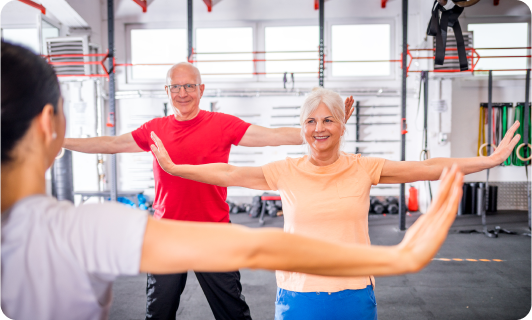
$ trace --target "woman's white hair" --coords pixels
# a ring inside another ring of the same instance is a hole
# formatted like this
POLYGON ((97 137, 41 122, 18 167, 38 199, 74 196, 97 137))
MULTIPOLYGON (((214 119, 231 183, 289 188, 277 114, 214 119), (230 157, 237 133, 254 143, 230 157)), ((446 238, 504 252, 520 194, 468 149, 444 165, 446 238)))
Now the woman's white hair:
MULTIPOLYGON (((321 102, 325 104, 331 113, 334 119, 341 124, 341 128, 344 133, 346 128, 345 123, 345 108, 344 103, 339 94, 331 90, 318 87, 313 89, 304 102, 301 108, 300 117, 300 124, 302 127, 301 133, 304 143, 306 143, 304 132, 305 121, 315 112, 321 102)), ((345 133, 341 139, 341 144, 344 142, 345 133)))

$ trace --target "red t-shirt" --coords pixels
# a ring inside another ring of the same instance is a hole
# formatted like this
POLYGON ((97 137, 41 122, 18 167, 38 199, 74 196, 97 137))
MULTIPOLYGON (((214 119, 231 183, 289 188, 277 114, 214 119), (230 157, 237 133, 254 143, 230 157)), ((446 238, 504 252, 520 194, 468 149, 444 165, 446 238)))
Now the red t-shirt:
MULTIPOLYGON (((150 145, 154 143, 150 136, 152 131, 160 138, 174 163, 195 165, 211 163, 228 163, 231 145, 238 144, 250 125, 236 117, 221 113, 200 110, 199 114, 194 119, 187 121, 177 121, 173 115, 148 121, 132 133, 133 138, 141 149, 151 152, 150 145)), ((154 156, 153 167, 155 185, 154 214, 155 218, 161 218, 186 221, 223 222, 229 222, 229 208, 226 202, 227 188, 202 183, 170 175, 161 168, 154 156)))

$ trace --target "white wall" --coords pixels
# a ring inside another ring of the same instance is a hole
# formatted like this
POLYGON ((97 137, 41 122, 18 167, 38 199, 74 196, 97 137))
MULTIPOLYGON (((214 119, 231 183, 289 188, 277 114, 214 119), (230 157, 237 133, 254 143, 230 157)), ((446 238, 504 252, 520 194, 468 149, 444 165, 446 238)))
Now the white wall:
MULTIPOLYGON (((229 97, 205 98, 201 100, 200 107, 205 110, 210 110, 210 103, 215 101, 219 112, 237 115, 245 121, 255 124, 269 127, 273 124, 285 124, 292 127, 299 122, 299 118, 275 118, 271 115, 299 115, 299 110, 295 109, 279 110, 273 108, 280 106, 300 106, 305 98, 304 96, 283 97, 227 98, 229 97)), ((394 105, 397 107, 369 109, 362 109, 361 114, 373 114, 377 113, 396 114, 390 117, 362 117, 362 122, 395 122, 397 125, 375 126, 364 126, 360 128, 361 140, 399 140, 400 99, 396 97, 387 98, 377 97, 356 97, 362 106, 384 105, 389 106, 394 105)), ((167 99, 118 99, 119 134, 132 131, 151 118, 163 115, 163 104, 167 99)), ((259 166, 274 161, 283 159, 287 157, 300 157, 306 152, 305 146, 282 146, 278 147, 258 148, 233 147, 230 157, 230 163, 237 165, 259 166)), ((151 154, 144 155, 119 155, 120 187, 132 189, 144 184, 153 185, 151 169, 151 154)), ((380 157, 392 160, 400 160, 400 143, 359 143, 360 152, 385 152, 385 154, 366 155, 380 157)), ((420 132, 411 127, 407 139, 407 160, 417 160, 419 152, 415 142, 421 139, 420 132)), ((355 120, 351 119, 348 124, 348 129, 344 146, 344 151, 354 153, 356 145, 353 141, 355 137, 355 126, 350 124, 355 120)), ((409 99, 409 122, 414 123, 416 117, 417 99, 409 99)), ((371 193, 377 195, 398 195, 397 185, 392 189, 376 189, 371 193)), ((254 195, 262 192, 231 188, 228 195, 254 195)))
MULTIPOLYGON (((229 26, 241 23, 252 24, 258 31, 268 23, 291 24, 297 23, 308 24, 318 24, 318 12, 313 7, 313 1, 303 0, 285 1, 281 0, 261 1, 224 0, 215 5, 211 13, 208 13, 205 4, 200 0, 194 0, 194 27, 229 26)), ((186 1, 156 0, 149 5, 147 13, 142 13, 140 7, 130 0, 115 1, 115 50, 117 62, 121 63, 128 62, 126 25, 139 24, 149 25, 153 27, 179 27, 186 28, 187 16, 186 1)), ((392 23, 392 58, 399 58, 401 50, 401 1, 395 0, 389 1, 385 9, 380 8, 380 2, 367 1, 362 3, 348 0, 332 0, 325 3, 325 14, 326 26, 337 23, 353 22, 358 23, 384 21, 392 23)), ((409 2, 409 44, 418 48, 424 39, 424 32, 429 16, 430 4, 426 6, 426 1, 418 0, 409 2)), ((353 86, 361 86, 400 87, 400 65, 396 62, 392 79, 369 82, 364 80, 354 81, 333 81, 327 79, 328 85, 336 87, 353 86)), ((161 75, 161 84, 132 84, 125 81, 125 68, 117 68, 117 90, 160 89, 164 75, 161 75)), ((107 16, 104 5, 98 5, 102 8, 101 37, 102 45, 105 49, 107 45, 107 16)), ((279 87, 280 82, 263 82, 259 84, 245 80, 239 81, 239 85, 254 87, 279 87)), ((213 83, 220 87, 234 86, 234 82, 216 82, 209 80, 207 84, 213 83)), ((326 47, 329 46, 329 35, 325 34, 326 47)), ((72 6, 76 7, 75 2, 82 2, 78 0, 69 0, 72 6)), ((256 49, 261 50, 260 40, 256 49)), ((317 80, 308 85, 317 85, 317 80)), ((83 16, 88 22, 91 18, 83 16)), ((364 50, 363 46, 357 49, 364 50)))
MULTIPOLYGON (((223 0, 214 7, 212 12, 208 13, 203 1, 194 1, 194 27, 230 26, 240 22, 251 23, 256 30, 257 39, 260 40, 262 27, 276 21, 280 25, 318 23, 318 11, 314 10, 312 1, 259 1, 223 0)), ((156 0, 148 8, 148 13, 142 15, 140 8, 131 1, 119 1, 115 7, 115 26, 116 56, 118 62, 128 62, 126 25, 131 24, 147 24, 151 26, 165 26, 186 27, 186 2, 156 0)), ((332 0, 325 3, 326 26, 337 23, 352 22, 356 23, 384 21, 392 23, 392 57, 399 57, 401 49, 400 18, 400 1, 390 1, 385 9, 380 8, 380 2, 365 2, 357 3, 346 0, 332 0)), ((221 112, 240 115, 245 114, 262 114, 259 118, 244 118, 244 120, 261 125, 268 126, 273 123, 271 117, 273 106, 286 105, 300 105, 305 97, 259 97, 257 98, 202 98, 201 108, 208 109, 211 101, 217 101, 221 112)), ((139 120, 148 115, 162 114, 162 110, 164 99, 148 99, 134 100, 124 99, 117 102, 120 132, 128 132, 140 124, 139 120)), ((123 187, 137 185, 131 179, 149 181, 151 164, 143 157, 125 155, 120 157, 119 162, 122 168, 119 172, 123 187), (132 167, 137 174, 133 176, 127 173, 132 167)), ((326 78, 324 86, 338 88, 389 88, 399 90, 401 85, 399 65, 395 63, 393 76, 383 79, 370 81, 364 80, 333 80, 326 78)), ((235 147, 231 156, 231 160, 253 159, 249 165, 259 165, 286 157, 288 152, 295 149, 303 151, 303 147, 260 148, 255 156, 245 156, 236 154, 248 152, 249 148, 235 147)), ((222 81, 204 79, 207 88, 282 88, 282 81, 264 81, 263 79, 222 81)), ((126 83, 126 68, 117 68, 117 90, 162 90, 165 78, 161 75, 161 82, 141 84, 126 83)), ((361 129, 362 133, 366 133, 368 139, 400 139, 399 125, 383 127, 366 127, 361 129)), ((417 31, 422 23, 419 10, 414 1, 410 6, 410 22, 409 37, 416 44, 422 41, 422 35, 417 31)), ((394 160, 400 160, 400 143, 366 145, 361 151, 391 152, 390 154, 376 155, 394 160)), ((418 83, 416 75, 412 74, 409 78, 408 122, 412 125, 414 121, 417 102, 414 92, 418 83)), ((407 160, 417 160, 419 151, 415 144, 422 136, 412 128, 407 136, 407 160)), ((400 96, 391 98, 367 97, 354 97, 360 100, 362 105, 400 105, 400 96)), ((296 77, 296 88, 310 88, 317 85, 317 79, 302 80, 296 77)), ((398 195, 398 189, 394 185, 394 189, 374 190, 374 194, 398 195)), ((231 188, 229 195, 256 194, 257 192, 231 188)), ((345 143, 345 151, 355 152, 355 143, 345 143)), ((108 26, 103 14, 102 31, 108 26)), ((262 50, 260 41, 256 45, 255 50, 262 50)), ((350 126, 350 133, 354 138, 354 126, 350 126)), ((399 115, 389 121, 399 122, 399 115)), ((400 110, 397 108, 391 113, 400 114, 400 110)), ((378 117, 367 121, 380 121, 378 117)), ((326 34, 326 46, 330 45, 326 34)), ((102 33, 102 40, 107 36, 102 33)))
MULTIPOLYGON (((91 28, 90 39, 91 43, 103 45, 102 34, 105 34, 107 31, 107 25, 102 30, 102 21, 103 15, 107 15, 106 4, 106 0, 94 0, 90 1, 80 0, 67 0, 68 4, 82 16, 84 20, 88 23, 91 28)), ((107 45, 105 45, 103 51, 107 50, 107 45)))
MULTIPOLYGON (((443 132, 449 133, 449 142, 438 144, 438 114, 429 110, 429 147, 432 156, 455 157, 474 156, 479 102, 487 100, 486 81, 444 78, 442 85, 442 98, 449 104, 449 111, 441 115, 443 132)), ((285 24, 318 24, 318 12, 313 9, 313 0, 275 0, 267 1, 223 0, 214 6, 209 14, 202 0, 194 0, 194 27, 230 26, 240 24, 252 25, 256 30, 256 50, 261 49, 261 31, 264 26, 272 23, 285 24)), ((142 13, 141 8, 130 0, 115 0, 115 52, 117 63, 128 63, 126 26, 133 24, 146 24, 150 26, 163 26, 186 27, 186 1, 155 0, 149 5, 147 13, 142 13)), ((401 49, 401 0, 389 0, 385 9, 380 8, 380 1, 329 0, 325 4, 326 25, 349 22, 358 23, 384 21, 392 23, 392 57, 400 58, 401 49)), ((237 114, 261 113, 260 117, 243 118, 248 121, 268 126, 273 105, 300 104, 304 97, 257 97, 253 98, 203 98, 201 107, 207 109, 210 102, 216 100, 222 112, 237 114)), ((463 31, 467 29, 467 23, 523 21, 530 21, 530 10, 519 0, 505 0, 495 7, 491 1, 482 1, 475 6, 466 9, 460 19, 463 31)), ((158 98, 117 100, 118 132, 128 132, 150 117, 161 115, 164 99, 158 98)), ((408 78, 407 122, 408 126, 406 160, 418 160, 421 149, 422 108, 418 113, 418 100, 419 74, 411 72, 408 78)), ((94 1, 66 0, 92 28, 91 41, 101 45, 104 52, 107 48, 107 13, 105 0, 94 1)), ((411 47, 431 47, 432 37, 425 38, 425 31, 430 15, 432 1, 412 0, 409 4, 408 41, 411 47)), ((325 79, 325 86, 332 88, 383 88, 400 89, 401 85, 399 64, 395 64, 392 76, 378 80, 343 80, 325 79)), ((524 91, 521 80, 495 81, 494 102, 523 100, 524 91)), ((267 81, 257 78, 252 80, 236 81, 204 80, 208 88, 282 88, 282 81, 267 81)), ((164 74, 159 82, 140 84, 126 83, 126 68, 117 67, 117 90, 163 90, 164 74)), ((523 179, 522 169, 509 167, 493 169, 492 180, 519 181, 523 179)), ((141 156, 129 159, 125 156, 119 159, 123 170, 139 165, 148 171, 139 173, 141 177, 149 174, 150 158, 141 156)), ((287 148, 262 148, 263 155, 254 161, 258 165, 266 161, 272 161, 286 156, 287 148)), ((400 96, 390 98, 369 97, 354 97, 364 104, 389 104, 400 105, 400 96)), ((394 127, 384 130, 364 129, 374 139, 392 136, 399 139, 399 127, 394 127)), ((383 146, 371 146, 373 151, 385 149, 394 153, 388 155, 390 159, 399 160, 399 143, 383 146)), ((430 100, 440 99, 439 82, 431 75, 430 100)), ((296 88, 310 88, 317 85, 317 79, 309 80, 296 79, 296 88)), ((126 173, 118 175, 123 181, 123 187, 134 185, 131 181, 140 179, 126 173)), ((415 60, 411 70, 427 69, 428 64, 415 60)), ((482 180, 486 174, 482 173, 465 178, 469 180, 482 180)), ((348 152, 354 150, 354 144, 346 143, 345 147, 348 152)), ((325 34, 326 48, 330 45, 329 35, 325 34)), ((246 156, 234 154, 230 159, 240 159, 246 156)), ((363 44, 355 50, 364 50, 363 44)), ((236 154, 241 148, 234 148, 236 154)))
POLYGON ((2 13, 1 11, 2 28, 9 27, 15 28, 18 27, 37 27, 38 14, 40 16, 40 11, 36 9, 22 3, 18 1, 11 1, 6 4, 2 9, 1 7, 2 13))
MULTIPOLYGON (((95 79, 87 79, 84 81, 63 81, 61 85, 61 90, 63 98, 63 106, 67 123, 66 138, 87 138, 96 136, 97 119, 96 102, 96 83, 95 79)), ((73 184, 75 192, 86 191, 98 191, 97 155, 74 152, 72 157, 73 161, 74 179, 73 184)), ((81 201, 81 197, 76 195, 75 199, 77 204, 81 201)), ((98 201, 94 197, 91 201, 98 201)))

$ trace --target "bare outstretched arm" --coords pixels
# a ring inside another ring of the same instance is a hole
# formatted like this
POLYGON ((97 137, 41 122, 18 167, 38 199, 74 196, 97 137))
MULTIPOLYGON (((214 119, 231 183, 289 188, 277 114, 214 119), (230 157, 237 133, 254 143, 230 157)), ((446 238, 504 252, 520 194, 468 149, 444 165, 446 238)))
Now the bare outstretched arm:
MULTIPOLYGON (((303 141, 300 134, 301 128, 295 128, 286 127, 276 128, 269 128, 256 125, 251 125, 246 132, 239 143, 240 146, 255 147, 289 145, 301 145, 303 141)), ((347 122, 351 116, 354 110, 353 104, 354 100, 352 96, 345 99, 345 122, 347 122)))
POLYGON ((64 141, 63 147, 70 150, 86 153, 97 153, 106 154, 125 153, 144 152, 136 143, 131 133, 127 133, 119 136, 106 136, 90 138, 65 138, 64 141))
POLYGON ((406 233, 402 242, 395 246, 343 245, 286 233, 278 229, 264 229, 258 230, 227 224, 186 222, 149 219, 144 238, 140 268, 140 272, 161 273, 175 273, 193 269, 198 271, 211 272, 231 271, 243 268, 294 271, 321 275, 338 276, 393 275, 419 271, 430 262, 441 246, 455 217, 462 190, 463 176, 455 165, 448 173, 444 173, 439 191, 427 213, 418 219, 406 233))
POLYGON ((150 145, 152 151, 157 159, 159 164, 163 170, 172 175, 181 177, 187 179, 223 187, 237 186, 260 190, 270 190, 265 178, 261 167, 240 167, 234 166, 224 163, 215 163, 200 165, 176 165, 171 159, 163 144, 153 131, 151 137, 155 144, 150 145))
POLYGON ((387 184, 404 183, 426 180, 437 180, 440 176, 444 168, 456 163, 464 174, 468 174, 495 167, 505 161, 510 155, 520 138, 520 134, 514 135, 519 126, 519 122, 515 122, 508 131, 504 138, 491 156, 487 157, 459 158, 434 158, 423 161, 392 161, 386 160, 383 167, 379 183, 387 184))

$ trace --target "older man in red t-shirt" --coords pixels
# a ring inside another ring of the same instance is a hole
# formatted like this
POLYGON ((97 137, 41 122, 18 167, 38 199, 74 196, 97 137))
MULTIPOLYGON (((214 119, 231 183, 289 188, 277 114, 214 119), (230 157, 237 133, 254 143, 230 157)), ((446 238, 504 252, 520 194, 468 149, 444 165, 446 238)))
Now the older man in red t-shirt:
MULTIPOLYGON (((178 63, 168 71, 165 89, 172 103, 173 115, 148 121, 133 132, 114 137, 109 136, 83 139, 65 139, 64 147, 71 150, 89 153, 113 153, 150 151, 150 133, 154 131, 163 142, 173 162, 177 164, 199 164, 228 162, 231 145, 254 147, 303 144, 299 128, 267 128, 247 123, 236 117, 221 113, 200 110, 199 103, 205 88, 198 69, 189 63, 178 63)), ((155 185, 155 197, 154 201, 155 217, 185 221, 220 222, 229 222, 229 209, 226 201, 227 189, 180 178, 167 174, 154 157, 153 166, 155 185)), ((249 309, 241 292, 240 273, 236 272, 214 273, 195 272, 216 319, 251 319, 249 309)), ((175 319, 181 295, 185 286, 187 274, 158 275, 148 274, 146 319, 175 319)), ((351 115, 353 98, 346 99, 347 119, 351 115)))

